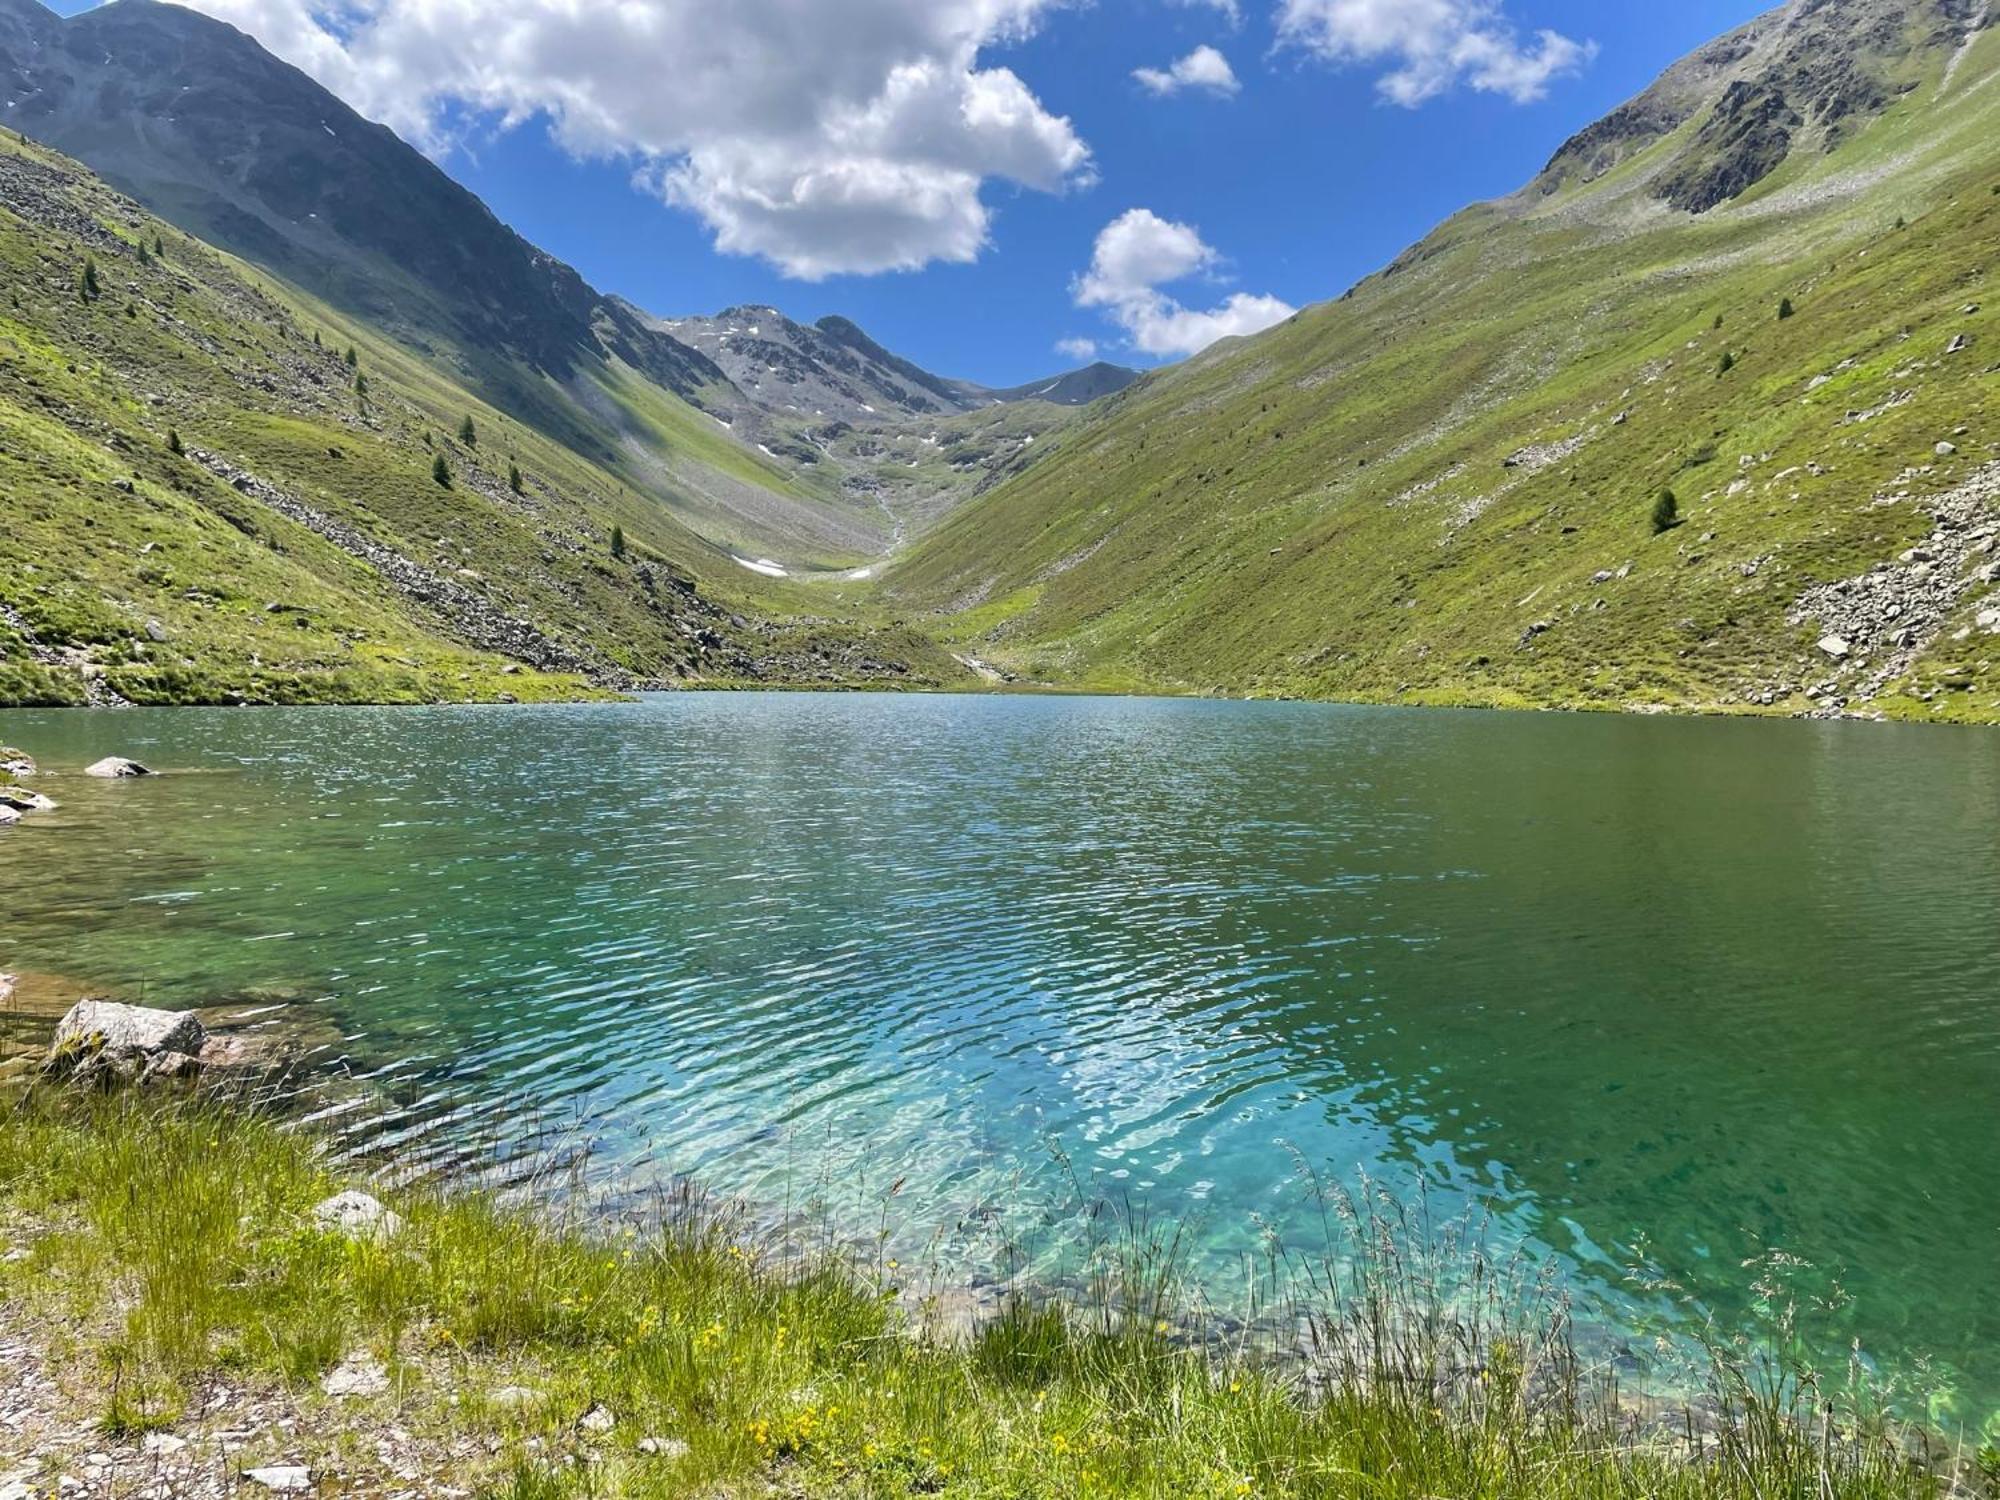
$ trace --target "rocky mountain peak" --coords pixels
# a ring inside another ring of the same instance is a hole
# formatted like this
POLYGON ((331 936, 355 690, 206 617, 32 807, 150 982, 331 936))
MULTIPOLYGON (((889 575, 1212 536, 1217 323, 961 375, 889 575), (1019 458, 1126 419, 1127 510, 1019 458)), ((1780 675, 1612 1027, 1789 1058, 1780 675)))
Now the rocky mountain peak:
POLYGON ((1987 0, 1793 0, 1676 63, 1646 92, 1564 142, 1532 188, 1543 195, 1596 180, 1638 154, 1692 127, 1647 182, 1650 195, 1688 213, 1704 213, 1739 196, 1773 173, 1799 150, 1832 151, 1997 18, 1987 0))

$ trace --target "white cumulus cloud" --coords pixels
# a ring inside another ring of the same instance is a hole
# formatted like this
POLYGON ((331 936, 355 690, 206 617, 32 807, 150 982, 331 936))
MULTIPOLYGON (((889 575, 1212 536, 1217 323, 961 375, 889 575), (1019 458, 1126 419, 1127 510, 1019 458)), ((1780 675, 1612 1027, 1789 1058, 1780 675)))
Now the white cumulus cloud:
POLYGON ((1085 337, 1070 337, 1059 340, 1055 346, 1057 352, 1069 358, 1082 362, 1094 361, 1098 357, 1099 345, 1095 340, 1085 337))
POLYGON ((1226 97, 1239 93, 1240 83, 1227 58, 1213 46, 1201 45, 1165 70, 1147 67, 1136 69, 1133 77, 1152 94, 1164 97, 1189 89, 1226 97))
POLYGON ((446 146, 440 121, 455 107, 493 113, 511 126, 546 116, 559 142, 578 155, 632 159, 636 180, 703 219, 724 251, 762 257, 796 278, 902 270, 975 259, 991 236, 986 184, 998 180, 1053 193, 1091 180, 1090 152, 1069 121, 1050 112, 1017 75, 982 58, 982 51, 1029 34, 1056 0, 477 0, 191 0, 203 10, 241 27, 369 114, 435 151, 446 146))
POLYGON ((1214 10, 1232 27, 1240 25, 1242 17, 1238 0, 1169 0, 1172 4, 1185 9, 1193 9, 1202 8, 1214 10))
POLYGON ((1378 81, 1380 91, 1395 103, 1413 108, 1461 84, 1527 104, 1544 97, 1552 80, 1581 70, 1597 53, 1594 42, 1580 42, 1545 28, 1525 43, 1496 0, 1281 0, 1276 20, 1280 44, 1297 46, 1335 65, 1390 63, 1391 67, 1378 81))
POLYGON ((1162 288, 1201 274, 1214 274, 1222 259, 1193 226, 1168 220, 1146 209, 1132 209, 1110 223, 1098 236, 1090 268, 1075 282, 1074 295, 1078 306, 1103 309, 1123 330, 1134 348, 1158 358, 1195 354, 1224 338, 1260 332, 1294 315, 1295 309, 1277 297, 1236 292, 1211 309, 1188 308, 1162 288))

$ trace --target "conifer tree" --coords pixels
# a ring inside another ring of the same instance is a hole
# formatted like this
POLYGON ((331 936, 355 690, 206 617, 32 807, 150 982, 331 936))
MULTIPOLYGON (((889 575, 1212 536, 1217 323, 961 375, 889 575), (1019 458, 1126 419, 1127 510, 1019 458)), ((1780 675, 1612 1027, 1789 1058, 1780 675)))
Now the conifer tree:
POLYGON ((1678 500, 1672 489, 1663 489, 1656 500, 1651 517, 1653 530, 1656 535, 1665 533, 1679 524, 1678 500))
POLYGON ((432 469, 432 477, 435 483, 448 490, 452 487, 452 474, 448 463, 444 455, 440 454, 435 457, 432 469))
POLYGON ((473 417, 468 413, 464 418, 459 433, 460 442, 467 447, 475 447, 477 443, 477 433, 473 417))
POLYGON ((611 534, 611 553, 614 559, 623 560, 626 555, 626 542, 621 526, 614 525, 611 534))

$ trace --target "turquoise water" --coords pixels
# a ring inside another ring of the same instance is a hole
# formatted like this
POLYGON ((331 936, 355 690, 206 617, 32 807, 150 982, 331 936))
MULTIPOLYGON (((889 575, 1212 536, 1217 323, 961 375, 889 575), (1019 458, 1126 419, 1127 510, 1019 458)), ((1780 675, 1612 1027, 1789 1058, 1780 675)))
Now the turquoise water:
POLYGON ((1496 1236, 1565 1262, 1600 1320, 1633 1329, 1671 1300, 1634 1290, 1633 1266, 1676 1284, 1730 1329, 1756 1322, 1764 1283, 1833 1303, 1808 1319, 1828 1348, 1858 1337, 1876 1357, 1957 1391, 1958 1414, 1980 1419, 2000 1393, 2000 734, 1871 726, 1675 721, 1083 699, 679 696, 619 707, 0 714, 0 737, 39 754, 63 811, 0 836, 0 968, 70 973, 163 1003, 209 1003, 275 987, 320 1005, 391 1102, 344 1120, 350 1139, 437 1160, 564 1126, 606 1179, 681 1175, 770 1204, 816 1200, 859 1231, 887 1218, 944 1265, 993 1270, 1014 1249, 1059 1264, 1094 1203, 1185 1228, 1193 1266, 1225 1301, 1248 1255, 1324 1243, 1301 1167, 1492 1212, 1496 1236), (116 752, 177 772, 145 783, 90 783, 75 769, 116 752))

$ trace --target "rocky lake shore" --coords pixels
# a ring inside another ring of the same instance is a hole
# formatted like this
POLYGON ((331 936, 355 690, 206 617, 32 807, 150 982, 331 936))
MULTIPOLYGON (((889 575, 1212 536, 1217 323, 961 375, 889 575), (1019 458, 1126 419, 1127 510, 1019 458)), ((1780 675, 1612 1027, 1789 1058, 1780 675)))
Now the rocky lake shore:
POLYGON ((1488 1275, 1485 1302, 1448 1310, 1409 1301, 1426 1272, 1423 1261, 1375 1265, 1330 1304, 1287 1304, 1303 1358, 1246 1336, 1203 1337, 1157 1247, 1130 1241, 1080 1293, 1043 1297, 1019 1287, 978 1325, 945 1335, 911 1272, 878 1247, 775 1243, 738 1216, 690 1195, 663 1202, 645 1227, 539 1201, 506 1201, 446 1182, 391 1188, 354 1176, 298 1110, 251 1086, 299 1057, 267 1023, 79 998, 51 1022, 59 981, 0 982, 0 1013, 40 1006, 0 1081, 0 1500, 206 1500, 288 1494, 548 1500, 627 1494, 722 1499, 958 1495, 975 1500, 1348 1494, 1340 1475, 1375 1471, 1386 1496, 1950 1497, 1988 1494, 1982 1458, 1781 1371, 1716 1362, 1695 1405, 1669 1408, 1621 1393, 1613 1372, 1580 1355, 1563 1305, 1488 1275))

